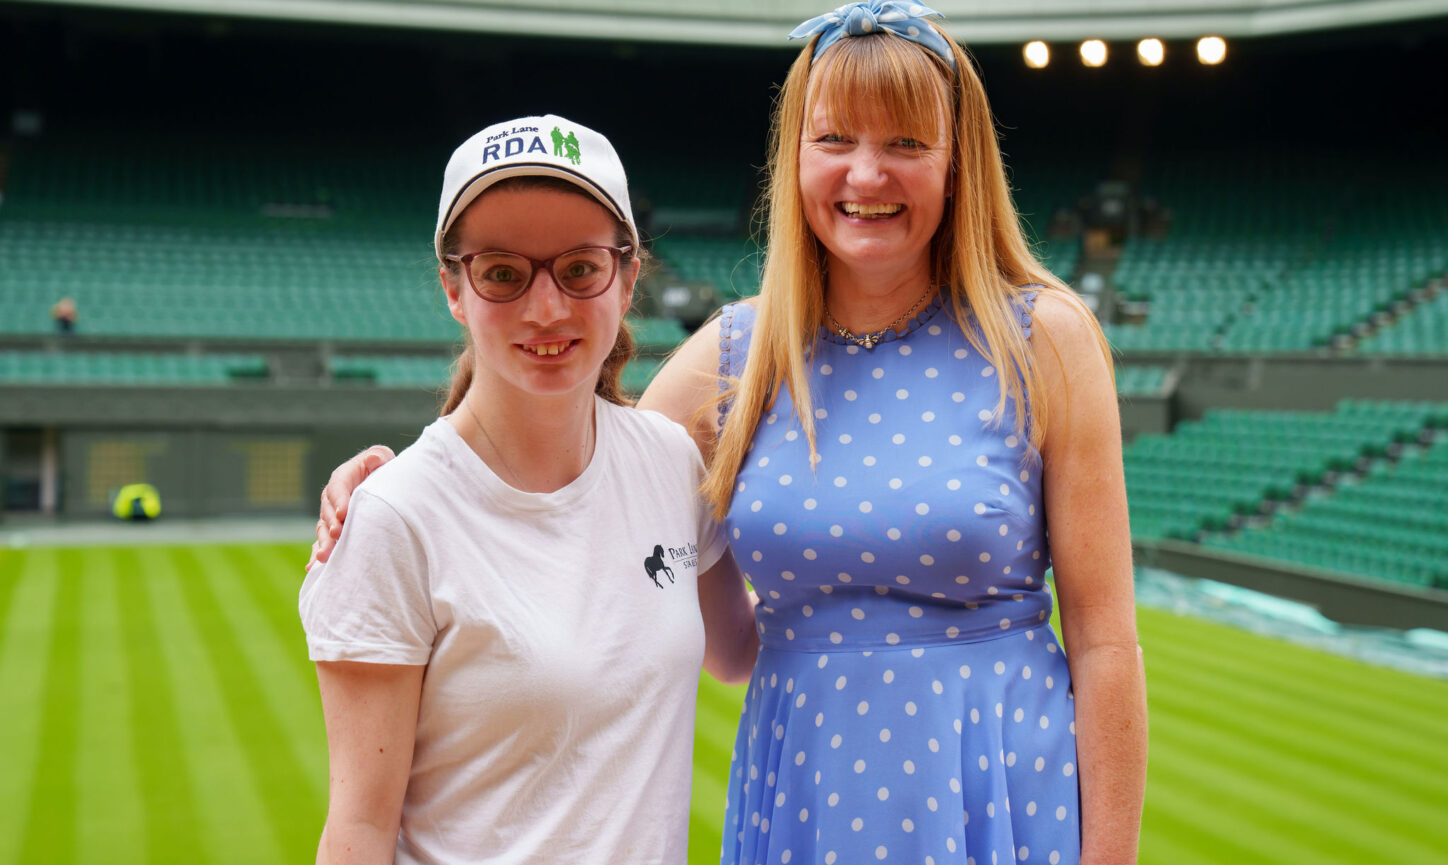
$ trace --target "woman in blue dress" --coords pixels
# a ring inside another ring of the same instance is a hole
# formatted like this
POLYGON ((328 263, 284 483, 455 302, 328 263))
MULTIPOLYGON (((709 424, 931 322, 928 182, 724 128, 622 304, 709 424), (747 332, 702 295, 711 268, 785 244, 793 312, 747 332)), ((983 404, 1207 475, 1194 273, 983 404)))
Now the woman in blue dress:
POLYGON ((1073 292, 1034 260, 1019 230, 984 93, 966 54, 923 16, 935 14, 915 4, 876 2, 842 7, 796 30, 812 39, 793 66, 778 100, 772 133, 766 259, 759 298, 732 306, 681 349, 640 403, 682 420, 694 416, 694 435, 711 458, 707 487, 740 565, 760 597, 756 618, 762 643, 734 746, 722 854, 723 863, 1118 863, 1134 861, 1145 775, 1145 690, 1136 637, 1118 415, 1107 346, 1093 317, 1073 292), (1066 653, 1048 624, 1054 596, 1044 576, 1053 563, 1066 653))
MULTIPOLYGON (((726 527, 733 554, 759 594, 756 618, 761 645, 734 746, 724 830, 723 863, 829 865, 874 862, 981 865, 1135 862, 1145 775, 1146 717, 1143 673, 1137 644, 1119 424, 1108 349, 1094 318, 1073 292, 1034 259, 1019 229, 983 88, 967 55, 928 19, 937 14, 914 3, 875 0, 846 6, 804 24, 793 34, 809 38, 778 98, 771 139, 766 259, 759 298, 732 306, 688 341, 658 375, 640 403, 688 425, 710 465, 706 491, 726 527), (1053 601, 1060 604, 1061 643, 1048 625, 1053 601)), ((336 472, 324 503, 317 552, 325 556, 348 492, 379 457, 367 451, 336 472)))

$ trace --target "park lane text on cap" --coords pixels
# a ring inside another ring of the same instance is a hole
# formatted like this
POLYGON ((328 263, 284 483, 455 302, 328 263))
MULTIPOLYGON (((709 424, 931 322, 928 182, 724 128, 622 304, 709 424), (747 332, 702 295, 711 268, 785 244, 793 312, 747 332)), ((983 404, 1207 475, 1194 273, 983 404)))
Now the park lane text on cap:
POLYGON ((639 237, 631 209, 626 176, 617 152, 602 134, 556 115, 520 118, 492 125, 468 139, 453 154, 446 168, 435 237, 435 248, 440 261, 443 255, 443 237, 459 214, 491 185, 508 178, 522 176, 556 177, 576 184, 627 224, 634 247, 639 247, 639 237))

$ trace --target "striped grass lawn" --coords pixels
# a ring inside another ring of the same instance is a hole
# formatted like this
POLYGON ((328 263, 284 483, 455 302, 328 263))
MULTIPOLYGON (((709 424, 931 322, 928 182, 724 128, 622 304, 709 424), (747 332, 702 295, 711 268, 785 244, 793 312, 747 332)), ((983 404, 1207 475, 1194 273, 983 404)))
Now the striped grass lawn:
MULTIPOLYGON (((0 550, 0 863, 191 863, 310 862, 325 810, 326 754, 318 697, 295 610, 304 546, 253 545, 0 550)), ((1154 864, 1448 863, 1448 683, 1371 667, 1208 623, 1143 609, 1139 615, 1151 691, 1152 757, 1141 861, 1154 864)), ((691 862, 716 862, 728 759, 743 691, 703 680, 696 745, 691 862)))

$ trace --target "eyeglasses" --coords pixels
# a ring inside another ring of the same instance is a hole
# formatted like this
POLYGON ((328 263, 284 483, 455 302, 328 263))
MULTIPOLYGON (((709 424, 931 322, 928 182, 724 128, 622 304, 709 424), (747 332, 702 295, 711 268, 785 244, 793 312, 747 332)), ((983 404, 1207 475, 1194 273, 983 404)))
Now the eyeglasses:
POLYGON ((497 303, 511 302, 527 294, 538 272, 547 269, 560 290, 567 296, 577 299, 593 298, 607 291, 618 271, 620 258, 633 250, 631 244, 620 247, 585 246, 572 249, 546 260, 539 260, 500 250, 486 250, 460 255, 445 255, 443 260, 461 264, 475 293, 484 300, 497 303))

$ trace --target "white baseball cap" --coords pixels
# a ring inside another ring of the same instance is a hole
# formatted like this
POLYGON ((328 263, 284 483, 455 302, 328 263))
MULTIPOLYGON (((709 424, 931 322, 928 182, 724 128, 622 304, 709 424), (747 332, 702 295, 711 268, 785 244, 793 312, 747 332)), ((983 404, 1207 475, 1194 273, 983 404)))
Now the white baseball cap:
POLYGON ((625 171, 615 149, 602 134, 554 114, 516 119, 495 124, 474 135, 455 150, 446 167, 434 245, 440 261, 443 255, 443 237, 457 217, 491 185, 510 177, 529 176, 555 177, 577 184, 627 225, 635 249, 639 246, 639 234, 632 214, 625 171))

